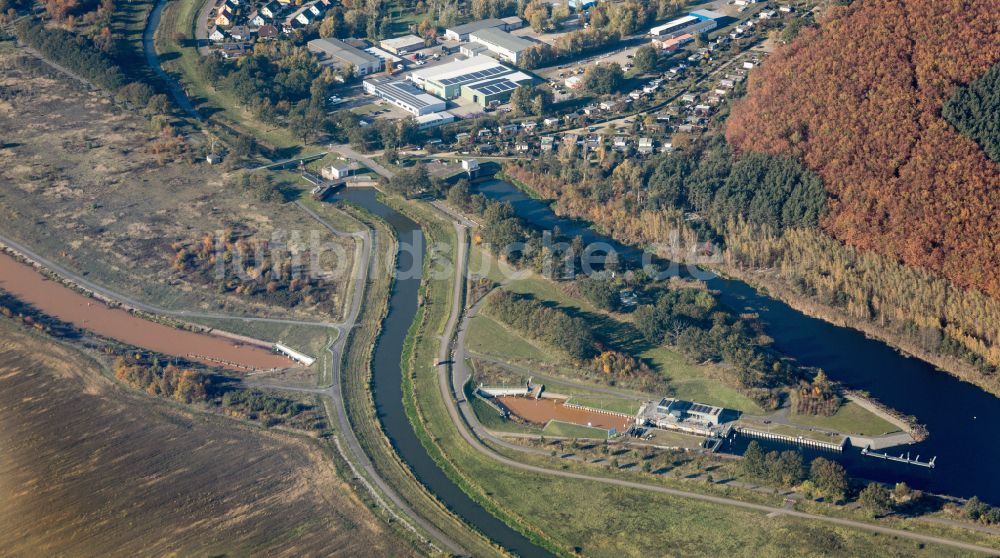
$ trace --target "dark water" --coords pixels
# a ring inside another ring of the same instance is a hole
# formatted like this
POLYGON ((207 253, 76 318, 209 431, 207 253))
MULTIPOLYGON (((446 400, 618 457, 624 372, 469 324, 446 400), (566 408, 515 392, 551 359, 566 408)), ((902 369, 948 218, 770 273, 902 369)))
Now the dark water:
MULTIPOLYGON (((408 465, 418 479, 450 509, 494 541, 515 554, 526 557, 551 555, 486 511, 457 486, 435 463, 417 437, 403 407, 401 358, 404 341, 416 315, 423 256, 423 249, 399 251, 397 263, 397 278, 390 296, 388 313, 375 347, 373 367, 373 393, 376 409, 385 431, 397 452, 408 465)), ((335 199, 348 201, 385 220, 396 232, 400 246, 424 247, 424 235, 416 223, 378 201, 374 189, 350 189, 337 195, 335 199)))
MULTIPOLYGON (((923 443, 882 450, 890 454, 910 453, 924 460, 938 456, 934 470, 861 456, 857 447, 842 454, 805 449, 806 456, 821 455, 840 460, 853 476, 888 482, 905 481, 913 486, 931 491, 965 497, 976 495, 995 504, 1000 504, 1000 445, 994 428, 1000 427, 1000 399, 971 384, 965 383, 921 360, 903 356, 884 343, 867 338, 858 331, 833 325, 798 312, 781 302, 763 295, 741 281, 713 278, 708 281, 709 288, 720 291, 720 301, 732 309, 759 313, 778 350, 796 359, 803 365, 821 367, 832 378, 854 389, 865 390, 881 402, 907 415, 913 415, 930 430, 930 437, 923 443)), ((517 214, 530 226, 550 230, 556 227, 566 236, 581 235, 585 242, 606 242, 621 250, 623 263, 639 261, 639 251, 616 243, 588 228, 587 224, 557 217, 545 202, 532 199, 509 183, 493 180, 477 185, 477 190, 492 199, 510 202, 517 214)), ((740 452, 747 440, 738 438, 731 450, 740 452)), ((767 443, 776 449, 787 445, 767 443)))

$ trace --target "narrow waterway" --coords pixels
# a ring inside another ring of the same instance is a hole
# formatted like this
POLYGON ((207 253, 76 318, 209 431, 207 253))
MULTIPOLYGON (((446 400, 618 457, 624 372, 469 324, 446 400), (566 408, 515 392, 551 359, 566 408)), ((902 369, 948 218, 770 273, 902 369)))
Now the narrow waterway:
POLYGON ((357 188, 338 193, 333 199, 350 202, 385 220, 394 230, 400 245, 416 247, 399 251, 396 267, 396 277, 389 300, 389 309, 380 335, 376 343, 372 374, 372 388, 377 413, 385 431, 396 451, 423 484, 452 511, 506 549, 520 556, 551 556, 548 552, 534 544, 525 537, 488 512, 466 494, 438 467, 419 440, 403 407, 401 355, 408 331, 416 316, 425 242, 422 231, 417 223, 378 201, 376 190, 368 188, 357 188))
POLYGON ((179 84, 162 69, 155 47, 155 34, 158 27, 163 8, 167 5, 167 0, 159 0, 149 15, 143 34, 143 48, 148 64, 153 70, 165 83, 178 106, 198 121, 201 117, 179 84))
POLYGON ((294 362, 274 352, 265 346, 238 341, 227 337, 179 329, 141 318, 123 309, 110 307, 98 300, 83 295, 60 283, 47 278, 34 268, 0 252, 0 291, 6 292, 40 312, 82 329, 131 345, 164 354, 198 361, 213 366, 219 366, 240 372, 299 367, 294 362))
MULTIPOLYGON (((963 382, 921 360, 904 356, 883 342, 867 338, 860 332, 831 324, 796 311, 784 303, 761 294, 744 282, 713 277, 707 286, 719 292, 721 302, 735 310, 759 313, 778 350, 796 359, 803 365, 821 367, 832 378, 852 388, 869 392, 874 398, 907 415, 913 415, 929 429, 930 437, 922 443, 883 450, 891 454, 910 453, 924 460, 938 456, 934 470, 861 456, 858 448, 849 449, 842 454, 804 449, 806 456, 821 455, 841 461, 853 476, 888 482, 905 481, 913 486, 931 491, 965 497, 976 495, 995 504, 1000 504, 1000 444, 996 444, 996 429, 1000 424, 1000 399, 971 384, 963 382)), ((637 249, 623 246, 595 232, 584 223, 556 216, 546 202, 533 199, 506 181, 492 180, 477 185, 477 190, 491 199, 510 202, 516 214, 531 226, 549 231, 557 227, 562 235, 581 235, 586 243, 607 242, 619 251, 623 262, 636 262, 641 254, 637 249)), ((747 441, 738 438, 728 451, 741 452, 747 441)), ((767 447, 782 448, 788 445, 767 443, 767 447)))

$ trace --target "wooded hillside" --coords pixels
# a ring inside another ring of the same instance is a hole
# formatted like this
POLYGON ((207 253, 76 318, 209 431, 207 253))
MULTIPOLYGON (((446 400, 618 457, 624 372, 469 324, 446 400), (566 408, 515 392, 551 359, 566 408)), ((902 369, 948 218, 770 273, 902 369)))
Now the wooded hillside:
POLYGON ((766 64, 751 74, 747 98, 735 105, 727 127, 727 138, 738 152, 756 151, 797 157, 821 176, 830 195, 829 210, 821 223, 828 232, 851 245, 941 272, 962 287, 978 287, 1000 298, 1000 229, 995 222, 1000 210, 1000 171, 974 140, 961 134, 942 115, 942 107, 955 91, 983 75, 1000 57, 1000 13, 994 0, 864 0, 834 11, 819 29, 804 29, 796 41, 775 53, 766 64))

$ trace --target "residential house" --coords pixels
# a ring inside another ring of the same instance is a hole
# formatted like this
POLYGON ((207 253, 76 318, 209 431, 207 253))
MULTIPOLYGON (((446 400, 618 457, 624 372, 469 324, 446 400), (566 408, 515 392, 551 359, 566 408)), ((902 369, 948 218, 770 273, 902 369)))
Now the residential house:
POLYGON ((257 34, 259 40, 274 40, 278 38, 280 31, 273 25, 263 25, 258 29, 257 34))
POLYGON ((515 147, 516 151, 520 153, 525 153, 529 151, 530 149, 530 144, 526 142, 522 141, 523 142, 518 142, 515 147))
POLYGON ((222 57, 226 59, 231 59, 241 57, 253 51, 248 43, 239 42, 237 43, 226 43, 222 45, 220 52, 222 57))
POLYGON ((280 13, 281 9, 281 5, 276 2, 272 1, 261 7, 259 11, 261 15, 272 20, 276 18, 280 13))
POLYGON ((238 41, 249 41, 254 33, 251 29, 244 25, 238 25, 232 27, 229 31, 230 36, 234 39, 238 41))
POLYGON ((211 42, 217 43, 222 42, 226 40, 226 35, 222 30, 217 27, 213 31, 208 37, 211 42))
POLYGON ((654 146, 653 139, 649 137, 641 137, 638 142, 638 152, 642 154, 651 154, 654 150, 654 146))
POLYGON ((248 16, 248 20, 251 24, 255 26, 260 27, 266 24, 268 20, 261 14, 256 10, 248 16))
POLYGON ((215 24, 218 26, 227 27, 233 24, 233 20, 234 16, 232 9, 227 5, 220 10, 215 20, 215 24))
POLYGON ((551 136, 548 136, 541 138, 541 150, 544 152, 551 152, 556 149, 555 138, 551 136))
POLYGON ((508 124, 506 125, 500 125, 498 128, 498 133, 505 135, 512 135, 517 133, 518 129, 518 124, 508 124))
POLYGON ((537 122, 533 121, 529 121, 522 123, 521 128, 526 131, 533 131, 537 126, 537 122))
POLYGON ((559 125, 560 121, 560 119, 555 117, 548 117, 550 118, 545 118, 543 121, 543 125, 547 127, 555 126, 559 125))

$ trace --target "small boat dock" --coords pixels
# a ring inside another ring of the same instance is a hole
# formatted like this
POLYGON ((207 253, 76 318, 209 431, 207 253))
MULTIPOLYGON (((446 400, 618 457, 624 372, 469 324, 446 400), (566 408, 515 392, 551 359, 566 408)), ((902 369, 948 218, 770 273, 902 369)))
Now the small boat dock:
POLYGON ((931 469, 935 468, 936 456, 925 462, 920 460, 920 454, 913 458, 910 457, 910 453, 902 454, 898 456, 889 455, 888 453, 880 453, 872 451, 869 445, 861 450, 861 455, 896 462, 909 464, 931 469))

